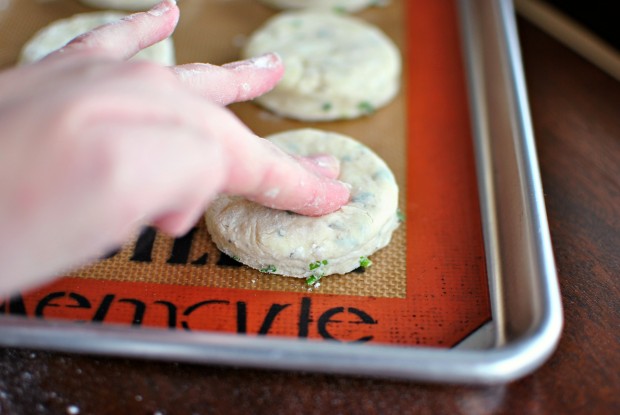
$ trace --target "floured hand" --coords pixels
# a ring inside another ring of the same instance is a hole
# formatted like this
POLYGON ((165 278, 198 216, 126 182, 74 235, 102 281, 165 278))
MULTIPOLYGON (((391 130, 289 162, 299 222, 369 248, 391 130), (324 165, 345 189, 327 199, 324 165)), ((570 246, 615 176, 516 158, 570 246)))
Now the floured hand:
POLYGON ((103 26, 77 38, 61 49, 35 63, 0 73, 0 193, 0 294, 27 287, 96 258, 124 241, 140 224, 153 223, 165 231, 177 235, 186 232, 202 214, 209 201, 221 192, 240 195, 275 208, 289 210, 308 215, 321 215, 338 209, 348 201, 349 190, 337 180, 338 163, 328 157, 298 159, 288 155, 248 130, 224 105, 253 98, 271 89, 282 76, 283 68, 278 56, 271 54, 222 66, 194 64, 170 68, 144 62, 124 62, 138 51, 169 36, 176 26, 179 13, 174 1, 166 0, 148 12, 132 15, 119 22, 103 26))

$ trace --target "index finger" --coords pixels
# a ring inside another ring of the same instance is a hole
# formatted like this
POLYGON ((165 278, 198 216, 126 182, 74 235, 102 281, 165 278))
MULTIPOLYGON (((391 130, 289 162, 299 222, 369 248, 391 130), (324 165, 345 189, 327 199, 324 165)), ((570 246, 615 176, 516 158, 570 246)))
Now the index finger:
POLYGON ((164 0, 148 11, 129 15, 118 21, 106 24, 98 27, 75 38, 62 48, 47 56, 52 57, 56 55, 85 51, 98 53, 121 60, 128 59, 144 49, 169 37, 174 30, 179 18, 179 11, 175 0, 164 0))
POLYGON ((261 95, 273 88, 281 78, 284 72, 284 67, 281 59, 276 53, 269 53, 264 55, 219 66, 208 64, 198 63, 175 66, 170 69, 183 84, 211 101, 221 105, 227 105, 231 103, 249 100, 261 95))
MULTIPOLYGON (((348 202, 350 194, 349 188, 343 183, 334 179, 330 171, 337 171, 337 160, 331 160, 335 165, 327 169, 308 166, 310 162, 301 162, 296 158, 286 153, 274 144, 253 134, 228 111, 223 111, 218 122, 218 134, 223 136, 222 144, 226 147, 229 163, 223 191, 227 193, 241 195, 253 201, 272 208, 291 211, 308 216, 321 216, 337 210, 348 202)), ((324 160, 319 164, 324 164, 324 160)))

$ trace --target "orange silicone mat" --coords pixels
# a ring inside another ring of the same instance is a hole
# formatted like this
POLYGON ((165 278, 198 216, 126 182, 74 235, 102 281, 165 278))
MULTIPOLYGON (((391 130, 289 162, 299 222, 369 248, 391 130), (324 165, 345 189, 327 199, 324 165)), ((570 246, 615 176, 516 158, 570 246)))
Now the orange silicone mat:
MULTIPOLYGON (((455 3, 451 0, 392 0, 387 7, 372 8, 356 15, 382 28, 398 44, 404 58, 403 89, 394 102, 363 119, 328 123, 303 123, 279 118, 250 103, 232 105, 231 109, 259 135, 308 126, 341 132, 359 139, 383 157, 393 170, 401 188, 401 208, 407 218, 388 247, 372 256, 374 265, 365 271, 324 278, 319 288, 308 288, 303 280, 272 276, 251 270, 220 254, 211 242, 202 221, 185 237, 174 239, 148 228, 113 256, 43 287, 0 303, 0 312, 52 319, 140 325, 188 330, 201 330, 322 339, 451 347, 491 318, 473 150, 455 3)), ((208 1, 184 0, 180 4, 182 18, 174 37, 179 63, 202 61, 222 63, 236 59, 243 40, 275 11, 253 0, 208 1)), ((20 46, 37 28, 54 19, 89 10, 74 1, 58 0, 44 3, 16 2, 0 13, 1 64, 6 66, 15 61, 20 46), (16 25, 21 18, 30 23, 16 25)))

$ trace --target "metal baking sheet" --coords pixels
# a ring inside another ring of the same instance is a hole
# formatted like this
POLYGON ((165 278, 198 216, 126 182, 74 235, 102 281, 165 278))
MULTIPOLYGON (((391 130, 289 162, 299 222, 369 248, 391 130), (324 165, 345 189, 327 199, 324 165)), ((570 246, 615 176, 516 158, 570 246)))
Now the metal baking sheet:
MULTIPOLYGON (((283 290, 270 281, 252 282, 252 275, 240 278, 245 299, 271 290, 280 301, 274 310, 273 319, 295 299, 299 308, 296 330, 306 336, 268 335, 251 336, 224 333, 231 330, 163 330, 156 325, 86 324, 53 319, 16 317, 15 309, 32 309, 33 304, 7 299, 0 304, 0 343, 4 345, 169 360, 376 376, 447 382, 486 383, 511 381, 536 369, 553 352, 561 331, 562 313, 528 109, 512 3, 508 1, 461 1, 457 3, 446 1, 430 3, 457 14, 466 71, 454 75, 467 76, 471 131, 463 131, 463 137, 472 136, 480 206, 477 223, 484 244, 483 269, 474 274, 485 278, 485 287, 475 320, 459 322, 454 310, 452 320, 467 327, 463 333, 471 335, 455 335, 444 345, 445 333, 421 335, 415 319, 403 319, 408 337, 400 344, 399 325, 388 327, 381 342, 359 342, 360 337, 345 330, 337 333, 350 341, 338 342, 318 333, 308 333, 310 323, 323 324, 323 334, 328 333, 327 325, 336 321, 334 315, 347 311, 358 319, 353 324, 373 323, 377 321, 363 312, 363 303, 388 304, 401 301, 417 289, 407 280, 384 295, 363 294, 346 291, 346 283, 354 280, 327 280, 319 296, 308 296, 302 284, 283 290), (312 301, 329 306, 332 314, 311 317, 308 310, 312 301), (330 301, 341 296, 351 299, 347 307, 335 307, 330 301), (486 297, 490 303, 491 322, 484 315, 486 297)), ((239 116, 252 127, 260 130, 271 121, 268 115, 241 107, 239 116)), ((390 119, 379 112, 360 123, 360 132, 390 128, 390 119)), ((405 172, 404 159, 384 149, 369 137, 366 143, 393 156, 388 162, 399 171, 405 172)), ((402 246, 407 254, 411 253, 409 234, 413 221, 408 220, 395 246, 402 246)), ((197 53, 202 45, 197 41, 191 48, 177 50, 182 60, 201 60, 197 53)), ((223 293, 222 282, 209 280, 208 273, 196 275, 214 292, 223 293)), ((463 268, 462 261, 440 263, 436 275, 463 268)), ((408 14, 423 2, 393 1, 389 7, 407 7, 408 14)), ((57 284, 55 294, 67 287, 80 286, 79 280, 69 278, 57 284)), ((415 60, 415 50, 405 49, 410 55, 406 71, 424 64, 415 60)), ((427 306, 429 315, 434 309, 433 291, 429 291, 429 298, 419 301, 427 306)), ((74 6, 59 0, 53 10, 58 14, 74 6)), ((132 284, 122 279, 118 281, 108 275, 102 278, 105 284, 132 284)), ((40 299, 37 307, 55 306, 48 293, 44 301, 40 299)), ((397 173, 402 188, 412 189, 403 173, 397 173)), ((370 11, 360 16, 371 21, 381 14, 370 11)), ((247 311, 246 301, 236 301, 236 311, 247 311)), ((85 297, 74 295, 73 300, 86 309, 85 297)), ((208 263, 207 256, 192 258, 197 264, 208 263)), ((237 330, 253 322, 235 320, 237 330)), ((363 280, 372 291, 373 273, 363 280)), ((411 199, 404 198, 404 210, 411 211, 411 199)), ((418 16, 415 22, 424 29, 425 16, 418 16)), ((409 130, 400 132, 410 138, 415 129, 408 124, 409 130)), ((417 105, 401 97, 400 106, 417 105)), ((105 310, 105 295, 97 307, 97 311, 105 310)), ((390 263, 397 273, 405 265, 390 263)), ((167 260, 172 261, 177 241, 171 241, 173 253, 167 260)), ((191 9, 192 1, 186 0, 181 5, 191 9)), ((404 37, 423 32, 408 30, 404 37)), ((5 48, 4 53, 14 56, 15 52, 5 48)), ((401 310, 411 314, 415 308, 401 310)), ((407 268, 413 267, 408 256, 407 268)), ((193 290, 191 283, 185 293, 193 290)), ((264 11, 265 17, 274 11, 264 11)), ((378 318, 383 322, 389 315, 378 318)))

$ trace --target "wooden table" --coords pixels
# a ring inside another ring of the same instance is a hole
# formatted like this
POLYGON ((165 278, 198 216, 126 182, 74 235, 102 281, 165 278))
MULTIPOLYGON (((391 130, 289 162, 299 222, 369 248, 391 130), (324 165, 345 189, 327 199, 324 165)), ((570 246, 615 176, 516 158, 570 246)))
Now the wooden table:
POLYGON ((520 21, 522 45, 547 206, 565 309, 565 330, 557 352, 539 371, 513 384, 482 387, 446 386, 337 376, 317 375, 90 357, 24 350, 0 349, 0 414, 64 413, 97 414, 208 414, 212 413, 275 414, 282 413, 351 414, 481 414, 494 413, 529 414, 620 414, 620 83, 604 73, 528 23, 520 21))

